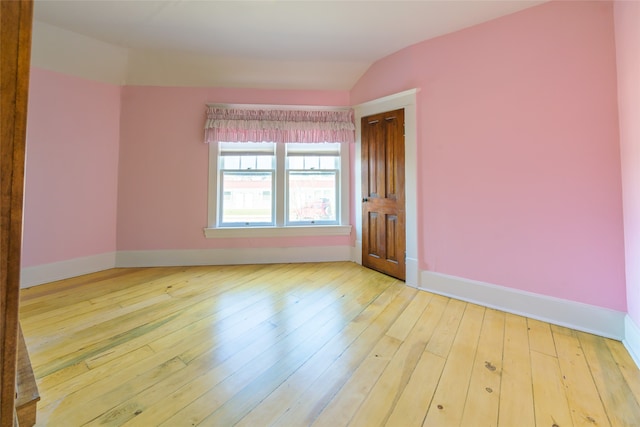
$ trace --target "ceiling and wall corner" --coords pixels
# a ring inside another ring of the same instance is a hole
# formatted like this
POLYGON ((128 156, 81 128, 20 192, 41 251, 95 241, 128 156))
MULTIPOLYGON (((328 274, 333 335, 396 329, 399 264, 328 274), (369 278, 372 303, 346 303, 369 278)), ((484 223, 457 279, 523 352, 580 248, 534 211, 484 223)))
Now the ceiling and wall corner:
POLYGON ((34 45, 32 59, 34 66, 109 83, 135 85, 256 88, 283 89, 350 90, 373 62, 407 46, 540 4, 545 1, 219 1, 180 1, 176 0, 124 1, 88 1, 36 0, 34 10, 34 45))
POLYGON ((126 84, 130 49, 121 47, 38 21, 34 21, 32 39, 31 66, 57 72, 90 80, 118 85, 126 84))

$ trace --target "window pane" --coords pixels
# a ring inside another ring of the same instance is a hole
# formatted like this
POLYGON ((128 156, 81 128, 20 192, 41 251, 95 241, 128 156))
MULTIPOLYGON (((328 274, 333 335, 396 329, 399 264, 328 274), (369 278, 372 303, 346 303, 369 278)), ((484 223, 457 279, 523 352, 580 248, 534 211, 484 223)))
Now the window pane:
POLYGON ((320 169, 337 169, 338 167, 337 163, 338 157, 335 157, 332 156, 328 157, 320 157, 320 169))
POLYGON ((258 155, 257 160, 256 168, 259 169, 265 170, 266 169, 273 169, 273 156, 259 156, 258 155))
POLYGON ((240 156, 223 156, 222 159, 222 168, 225 169, 239 169, 240 165, 240 156))
POLYGON ((341 143, 287 143, 287 155, 314 155, 312 154, 321 155, 332 155, 336 156, 340 154, 341 143))
POLYGON ((240 162, 240 169, 256 169, 256 156, 242 156, 240 162))
POLYGON ((319 157, 315 156, 306 156, 304 157, 305 161, 304 169, 319 169, 319 157))
POLYGON ((222 202, 222 216, 221 220, 222 224, 237 223, 247 224, 262 223, 273 224, 273 219, 272 192, 273 174, 270 172, 245 172, 222 172, 222 191, 225 196, 222 202))
POLYGON ((274 154, 275 147, 275 143, 254 143, 250 142, 242 143, 235 143, 221 142, 219 147, 221 155, 232 155, 235 153, 250 154, 274 154))
POLYGON ((302 157, 289 157, 288 160, 288 168, 291 169, 303 169, 304 167, 304 158, 302 157))
POLYGON ((314 170, 321 169, 325 170, 330 169, 332 170, 339 169, 338 161, 339 157, 331 156, 316 156, 310 155, 300 156, 296 155, 287 157, 288 165, 288 169, 309 170, 314 170))
POLYGON ((300 221, 336 221, 336 189, 337 171, 316 171, 310 172, 292 171, 288 173, 288 203, 289 221, 293 222, 300 221))

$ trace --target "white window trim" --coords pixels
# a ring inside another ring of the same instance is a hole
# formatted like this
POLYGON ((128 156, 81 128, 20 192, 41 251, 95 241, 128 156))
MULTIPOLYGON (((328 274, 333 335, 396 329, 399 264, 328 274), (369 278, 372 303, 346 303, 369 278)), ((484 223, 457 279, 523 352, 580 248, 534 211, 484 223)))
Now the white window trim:
POLYGON ((207 238, 241 238, 264 237, 303 237, 326 236, 339 236, 350 235, 352 227, 351 225, 321 225, 317 226, 300 226, 244 227, 205 228, 204 233, 207 238))
MULTIPOLYGON (((218 182, 219 168, 218 155, 219 147, 218 143, 209 143, 208 207, 207 227, 203 230, 206 238, 241 238, 264 237, 302 237, 325 236, 341 236, 350 235, 352 226, 348 224, 350 217, 349 197, 350 191, 349 144, 341 143, 340 198, 340 216, 338 225, 285 225, 285 214, 276 210, 276 226, 240 227, 217 227, 218 182)), ((285 168, 276 168, 276 179, 280 179, 284 182, 285 168)), ((276 203, 284 203, 284 195, 276 191, 276 203)))

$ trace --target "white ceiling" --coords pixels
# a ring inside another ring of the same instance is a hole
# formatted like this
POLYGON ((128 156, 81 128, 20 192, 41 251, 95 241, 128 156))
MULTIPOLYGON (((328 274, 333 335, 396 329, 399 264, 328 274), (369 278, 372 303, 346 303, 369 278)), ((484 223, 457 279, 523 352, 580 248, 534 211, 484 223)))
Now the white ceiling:
MULTIPOLYGON (((169 55, 206 58, 209 65, 218 61, 226 73, 242 75, 230 63, 249 69, 255 67, 261 69, 261 78, 250 72, 244 79, 262 79, 263 83, 227 78, 235 86, 281 86, 276 82, 288 79, 300 80, 299 76, 289 74, 318 69, 317 82, 304 80, 309 89, 349 89, 373 62, 412 44, 458 30, 539 4, 544 1, 491 1, 487 0, 403 1, 325 1, 304 0, 294 1, 272 0, 253 1, 137 0, 82 1, 36 0, 33 14, 36 20, 146 55, 158 54, 169 55)), ((219 80, 224 83, 225 78, 218 69, 219 80)))

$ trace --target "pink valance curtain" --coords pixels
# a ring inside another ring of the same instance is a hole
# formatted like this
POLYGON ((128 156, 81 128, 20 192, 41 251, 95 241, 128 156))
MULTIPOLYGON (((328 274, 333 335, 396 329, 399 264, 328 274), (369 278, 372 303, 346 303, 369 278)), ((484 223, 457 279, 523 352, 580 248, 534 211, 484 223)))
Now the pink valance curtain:
POLYGON ((286 142, 317 143, 330 142, 355 143, 355 130, 353 110, 329 110, 325 111, 227 108, 216 106, 208 106, 205 128, 205 142, 286 142))

